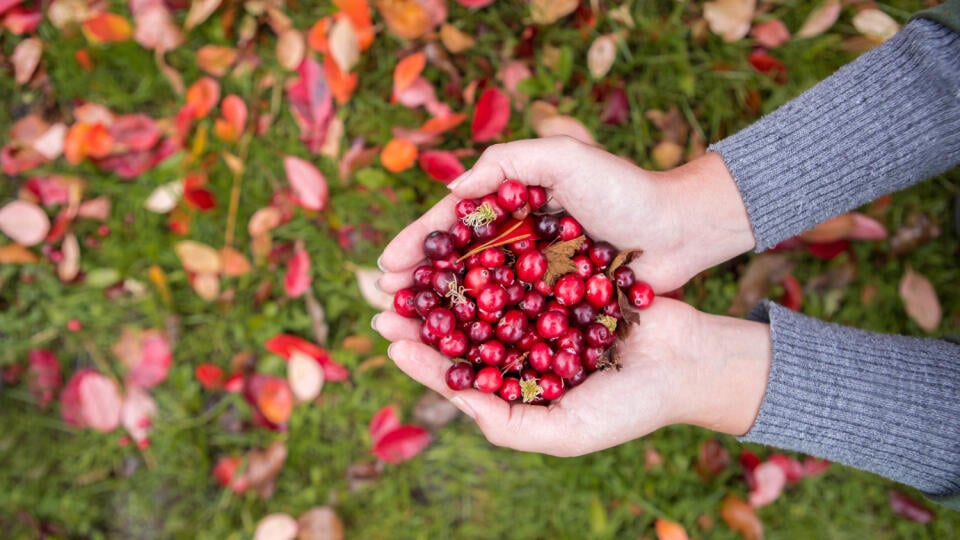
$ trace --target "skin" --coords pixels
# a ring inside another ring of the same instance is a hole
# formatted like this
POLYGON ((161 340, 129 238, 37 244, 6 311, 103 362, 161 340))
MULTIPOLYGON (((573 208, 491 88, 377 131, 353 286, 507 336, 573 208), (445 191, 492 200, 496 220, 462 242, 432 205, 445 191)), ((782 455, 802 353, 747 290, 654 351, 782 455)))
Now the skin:
MULTIPOLYGON (((548 407, 508 404, 497 397, 472 390, 455 392, 447 388, 443 376, 451 361, 418 340, 419 322, 388 311, 377 315, 371 324, 392 343, 387 353, 403 372, 443 395, 476 422, 491 444, 560 456, 574 456, 605 449, 642 436, 669 424, 686 423, 741 436, 753 425, 765 392, 771 361, 770 332, 767 324, 703 313, 682 302, 661 297, 640 314, 641 321, 619 345, 621 371, 596 373, 548 407)), ((552 202, 579 220, 591 237, 605 239, 622 249, 641 248, 645 252, 631 264, 638 278, 651 284, 658 294, 675 289, 703 270, 753 248, 755 243, 743 201, 721 157, 711 153, 669 172, 649 172, 613 155, 564 136, 494 145, 487 149, 473 168, 448 186, 453 192, 397 235, 384 251, 378 263, 384 271, 379 287, 391 294, 411 284, 411 271, 423 261, 422 240, 431 230, 445 230, 455 222, 453 207, 457 200, 494 192, 508 177, 546 188, 552 202)))

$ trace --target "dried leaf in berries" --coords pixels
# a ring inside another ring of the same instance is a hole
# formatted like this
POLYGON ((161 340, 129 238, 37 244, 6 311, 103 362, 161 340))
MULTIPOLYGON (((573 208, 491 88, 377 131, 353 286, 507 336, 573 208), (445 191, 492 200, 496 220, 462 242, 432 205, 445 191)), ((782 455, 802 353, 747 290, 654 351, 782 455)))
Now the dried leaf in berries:
POLYGON ((689 540, 689 536, 683 526, 677 522, 661 518, 655 519, 655 528, 658 540, 689 540))
POLYGON ((723 500, 721 504, 721 517, 730 529, 742 535, 745 540, 762 540, 764 537, 763 525, 759 518, 756 514, 753 507, 733 495, 728 495, 723 500))
POLYGON ((400 421, 396 406, 389 405, 382 408, 375 414, 370 423, 369 432, 371 439, 375 444, 388 433, 400 427, 400 421))
POLYGON ((942 317, 942 309, 934 287, 928 278, 908 267, 901 279, 898 290, 906 311, 910 318, 914 320, 921 328, 929 332, 935 331, 939 327, 942 317))
POLYGON ((410 459, 418 454, 426 447, 430 440, 430 435, 423 427, 412 425, 403 425, 383 435, 375 444, 373 450, 374 454, 381 459, 393 465, 410 459))
POLYGON ((511 112, 509 98, 496 87, 488 87, 481 95, 476 105, 471 126, 472 139, 476 142, 485 142, 496 138, 506 127, 509 121, 511 112))
POLYGON ((544 279, 547 284, 552 285, 560 277, 571 272, 575 272, 577 268, 572 259, 576 251, 583 246, 585 239, 584 235, 570 240, 555 243, 546 248, 544 251, 548 261, 548 266, 544 279))
POLYGON ((888 493, 888 498, 890 506, 893 512, 911 521, 919 523, 929 523, 936 515, 928 508, 916 500, 895 489, 890 489, 888 493))
POLYGON ((628 249, 618 253, 610 263, 607 270, 606 274, 609 279, 614 279, 613 274, 621 266, 629 264, 632 262, 643 253, 643 249, 628 249))

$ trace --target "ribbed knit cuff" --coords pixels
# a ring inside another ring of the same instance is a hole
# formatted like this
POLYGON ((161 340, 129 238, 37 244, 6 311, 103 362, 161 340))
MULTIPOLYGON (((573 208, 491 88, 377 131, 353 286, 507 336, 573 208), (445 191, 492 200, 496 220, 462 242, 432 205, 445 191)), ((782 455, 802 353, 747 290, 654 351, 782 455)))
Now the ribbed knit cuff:
POLYGON ((759 252, 768 248, 827 219, 942 172, 960 162, 960 35, 933 21, 920 19, 908 23, 900 33, 744 130, 710 147, 721 155, 735 179, 751 221, 759 252))
POLYGON ((758 304, 749 318, 770 323, 773 355, 768 385, 755 425, 741 439, 814 455, 875 473, 922 490, 932 496, 943 497, 960 494, 960 346, 943 341, 872 333, 815 320, 768 301, 758 304))

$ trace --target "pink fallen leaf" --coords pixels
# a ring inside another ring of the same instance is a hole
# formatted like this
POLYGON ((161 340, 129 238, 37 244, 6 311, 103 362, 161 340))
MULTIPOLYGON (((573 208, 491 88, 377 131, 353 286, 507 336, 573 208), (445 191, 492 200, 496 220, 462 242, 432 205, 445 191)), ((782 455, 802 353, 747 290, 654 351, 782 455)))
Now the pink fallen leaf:
POLYGON ((333 116, 333 97, 328 86, 323 67, 309 56, 301 64, 297 70, 300 77, 289 86, 287 92, 292 113, 300 129, 301 137, 311 152, 316 153, 322 149, 325 141, 329 123, 333 116))
POLYGON ((405 107, 413 109, 419 107, 429 105, 437 102, 436 93, 431 83, 422 77, 417 77, 396 94, 397 101, 405 107))
POLYGON ((14 78, 16 83, 22 85, 27 83, 32 77, 40 61, 42 53, 42 41, 37 37, 32 37, 24 40, 17 44, 10 59, 14 67, 14 78))
POLYGON ((323 174, 311 163, 293 156, 286 156, 283 161, 287 179, 292 188, 297 204, 308 210, 321 211, 326 207, 329 196, 327 181, 323 174))
POLYGON ((292 71, 296 70, 303 60, 306 54, 306 43, 303 34, 295 29, 291 28, 282 32, 278 37, 276 52, 278 62, 282 68, 292 71))
MULTIPOLYGON (((58 181, 56 177, 43 178, 39 177, 35 177, 28 180, 23 186, 23 190, 29 193, 29 198, 35 200, 41 205, 47 207, 67 204, 69 200, 69 191, 67 186, 62 182, 58 181)), ((20 198, 26 198, 22 193, 20 198)))
POLYGON ((34 349, 29 352, 28 360, 27 385, 29 390, 34 397, 40 409, 45 409, 54 399, 62 384, 62 378, 60 365, 54 353, 45 349, 34 349))
POLYGON ((878 221, 868 216, 858 212, 851 212, 852 226, 850 230, 847 234, 847 238, 854 240, 880 240, 887 238, 887 232, 884 226, 878 221))
POLYGON ((61 417, 65 424, 73 427, 80 428, 86 427, 86 423, 81 411, 81 404, 80 385, 84 378, 98 373, 94 369, 83 368, 74 372, 68 381, 60 397, 60 409, 61 417))
POLYGON ((80 267, 80 250, 79 243, 75 235, 71 231, 64 236, 60 249, 62 257, 57 264, 57 273, 61 282, 68 283, 72 281, 77 277, 80 267))
POLYGON ((428 444, 430 440, 430 434, 422 427, 413 425, 403 425, 383 435, 374 445, 373 453, 382 460, 392 464, 397 464, 412 458, 421 452, 428 444))
POLYGON ((502 84, 507 93, 509 94, 516 104, 525 102, 528 97, 517 89, 521 82, 532 77, 532 73, 526 62, 516 60, 507 62, 498 71, 497 78, 502 84))
POLYGON ((790 38, 790 33, 785 24, 780 19, 772 19, 756 25, 750 30, 750 34, 756 41, 758 45, 769 48, 776 48, 788 42, 790 38))
POLYGON ((111 432, 119 426, 122 401, 119 388, 113 380, 97 372, 91 372, 82 378, 79 385, 80 414, 86 426, 102 432, 111 432))
POLYGON ((381 440, 387 433, 400 427, 400 421, 396 406, 390 405, 383 407, 375 414, 370 423, 369 428, 369 432, 371 439, 375 444, 381 440))
POLYGON ((195 0, 190 3, 190 8, 187 14, 184 24, 184 28, 188 31, 207 20, 216 10, 220 5, 223 0, 195 0))
POLYGON ((751 22, 756 8, 756 0, 718 0, 710 2, 705 2, 703 9, 703 16, 712 32, 722 37, 724 41, 731 42, 736 41, 746 36, 749 31, 751 22))
POLYGON ((802 463, 784 454, 776 453, 769 456, 767 461, 775 464, 783 470, 787 482, 791 484, 795 484, 805 476, 805 471, 802 463))
POLYGON ((284 286, 287 296, 291 298, 297 298, 301 296, 309 289, 310 283, 310 261, 309 254, 302 246, 298 246, 289 261, 284 280, 284 286))
POLYGON ((128 383, 145 388, 150 388, 166 380, 172 364, 172 355, 167 338, 159 330, 149 330, 142 333, 140 339, 141 356, 138 362, 129 368, 128 383))
POLYGON ((601 79, 609 72, 613 65, 617 54, 617 38, 615 34, 608 34, 597 37, 592 43, 587 52, 587 65, 593 79, 601 79))
POLYGON ((145 440, 152 424, 152 419, 156 415, 157 407, 156 403, 150 394, 140 387, 132 386, 127 388, 121 408, 121 423, 133 439, 138 442, 145 440))
POLYGON ((0 16, 12 8, 24 2, 24 0, 0 0, 0 16))
POLYGON ((888 493, 888 499, 890 506, 894 513, 911 521, 919 523, 929 523, 936 515, 928 508, 916 500, 895 489, 890 489, 888 493))
POLYGON ((363 138, 358 138, 351 143, 350 147, 344 154, 339 163, 338 170, 340 178, 346 180, 353 176, 353 172, 371 164, 379 153, 380 149, 377 147, 365 147, 363 138))
POLYGON ((372 307, 378 310, 385 311, 392 309, 393 303, 393 296, 379 289, 376 284, 382 274, 379 270, 368 268, 356 268, 355 273, 360 291, 361 295, 368 303, 372 307))
POLYGON ((278 208, 273 206, 268 206, 255 211, 248 224, 248 232, 253 237, 258 237, 266 234, 280 225, 283 221, 282 211, 278 208))
POLYGON ((475 108, 471 126, 472 139, 476 142, 485 142, 496 138, 508 125, 511 112, 509 98, 495 87, 489 87, 483 92, 478 100, 475 108))
POLYGON ((429 175, 436 180, 446 184, 459 176, 465 171, 465 167, 453 153, 449 151, 435 150, 429 150, 420 153, 418 160, 419 166, 429 175))
POLYGON ((496 0, 457 0, 460 4, 466 7, 473 8, 479 8, 487 6, 493 3, 496 0))
POLYGON ((928 278, 908 267, 899 284, 899 293, 907 313, 921 328, 929 332, 936 330, 940 324, 942 316, 942 309, 935 290, 928 278))
POLYGON ((802 463, 803 475, 804 477, 808 477, 818 475, 826 471, 830 466, 831 462, 827 460, 807 456, 802 463))
POLYGON ((67 128, 64 124, 58 123, 53 125, 39 137, 32 142, 31 147, 46 159, 52 160, 58 157, 63 153, 67 128))
POLYGON ((109 126, 108 130, 115 144, 115 151, 118 147, 125 151, 143 151, 151 149, 160 141, 161 135, 160 129, 156 122, 148 116, 143 114, 130 114, 116 117, 113 123, 109 126))
POLYGON ((0 209, 0 231, 14 241, 26 247, 35 245, 43 241, 46 237, 50 229, 50 220, 44 211, 34 203, 15 199, 0 209))
POLYGON ((184 42, 183 34, 176 25, 170 12, 163 0, 132 0, 130 4, 135 26, 134 37, 136 42, 148 49, 154 50, 161 54, 166 51, 173 50, 184 42))
POLYGON ((268 515, 261 519, 256 528, 253 536, 254 540, 296 540, 299 528, 298 521, 286 513, 274 513, 268 515))
POLYGON ((815 36, 823 33, 832 27, 839 17, 841 10, 841 4, 840 0, 827 0, 822 6, 818 7, 812 11, 796 34, 796 38, 806 38, 815 36))
POLYGON ((287 379, 291 390, 298 403, 308 402, 317 398, 321 391, 324 383, 324 377, 322 367, 311 357, 299 352, 293 352, 287 366, 287 379))
POLYGON ((106 196, 102 196, 91 199, 82 202, 77 209, 77 218, 88 219, 99 221, 105 221, 109 219, 112 205, 111 200, 106 196))
POLYGON ((755 508, 761 507, 769 504, 776 500, 782 492, 787 480, 787 476, 783 469, 776 463, 770 461, 759 464, 753 472, 754 485, 749 495, 749 504, 755 508))

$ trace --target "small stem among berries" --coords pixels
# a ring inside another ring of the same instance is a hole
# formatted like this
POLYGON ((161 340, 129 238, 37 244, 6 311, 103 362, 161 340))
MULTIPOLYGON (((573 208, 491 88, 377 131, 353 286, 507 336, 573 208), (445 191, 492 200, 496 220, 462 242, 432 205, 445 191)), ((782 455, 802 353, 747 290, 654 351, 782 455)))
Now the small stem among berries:
POLYGON ((466 296, 466 291, 465 287, 458 285, 456 281, 454 280, 449 282, 448 286, 448 290, 444 295, 451 300, 451 305, 458 305, 469 301, 466 296))
POLYGON ((496 213, 491 205, 487 203, 483 203, 472 212, 466 216, 462 218, 462 223, 475 229, 479 227, 493 222, 496 218, 496 213))

